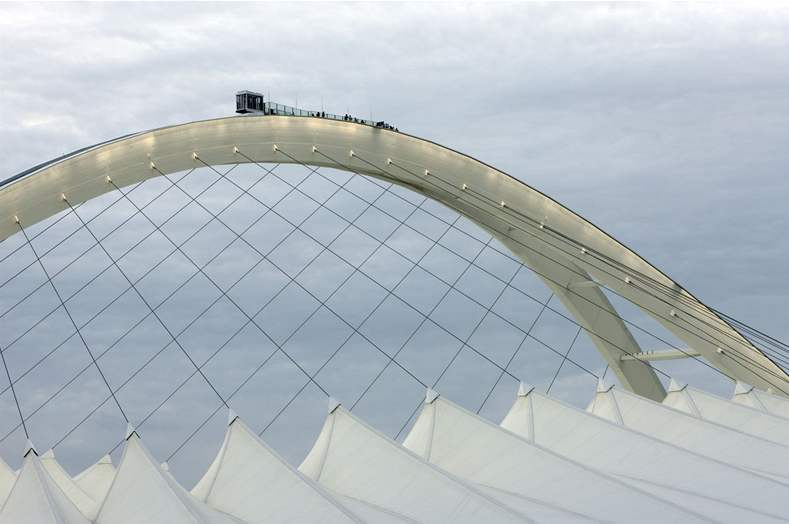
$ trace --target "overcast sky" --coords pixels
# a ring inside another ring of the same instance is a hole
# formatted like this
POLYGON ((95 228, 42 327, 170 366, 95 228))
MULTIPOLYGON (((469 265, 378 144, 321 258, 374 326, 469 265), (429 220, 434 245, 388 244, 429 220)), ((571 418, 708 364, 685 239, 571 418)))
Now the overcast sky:
MULTIPOLYGON (((1 4, 0 18, 0 179, 82 146, 143 129, 233 114, 235 90, 257 89, 278 102, 390 121, 405 131, 460 150, 508 172, 562 202, 630 246, 711 305, 785 340, 789 337, 789 29, 789 7, 778 3, 709 5, 551 4, 127 4, 1 4)), ((183 465, 183 478, 194 480, 195 470, 183 465)), ((91 455, 82 454, 72 463, 83 467, 91 455)), ((313 436, 307 436, 293 455, 294 459, 313 436)), ((89 441, 81 438, 69 451, 89 441)))

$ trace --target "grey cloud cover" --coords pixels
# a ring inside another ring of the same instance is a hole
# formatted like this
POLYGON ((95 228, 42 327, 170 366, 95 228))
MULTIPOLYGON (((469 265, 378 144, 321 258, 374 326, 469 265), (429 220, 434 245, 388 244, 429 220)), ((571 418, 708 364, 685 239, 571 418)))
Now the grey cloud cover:
MULTIPOLYGON (((236 89, 260 89, 279 102, 385 119, 404 129, 480 158, 539 188, 613 234, 714 306, 783 339, 789 338, 789 212, 789 147, 789 7, 779 4, 308 4, 3 4, 0 8, 0 109, 1 179, 72 149, 137 130, 230 114, 236 89)), ((172 452, 167 436, 197 423, 212 400, 197 381, 177 397, 146 438, 157 453, 172 452)), ((68 465, 83 466, 92 460, 87 445, 103 449, 116 440, 117 414, 106 403, 96 420, 75 434, 63 454, 68 465)), ((285 389, 301 381, 280 355, 254 380, 239 412, 265 410, 255 400, 278 407, 277 385, 285 389)), ((321 417, 322 395, 311 386, 297 403, 310 422, 291 449, 286 445, 293 434, 282 424, 272 426, 270 439, 296 460, 311 438, 321 417)), ((211 453, 221 431, 221 414, 210 434, 200 435, 195 446, 210 450, 185 454, 173 471, 190 480, 211 453)), ((237 367, 255 366, 239 341, 239 351, 216 362, 214 372, 226 389, 238 382, 237 367)), ((140 383, 154 384, 174 368, 185 377, 191 371, 181 354, 167 350, 166 361, 140 383)), ((96 375, 56 405, 66 406, 105 395, 96 375)), ((121 400, 144 410, 164 393, 130 388, 121 400)), ((85 365, 85 351, 73 340, 53 368, 85 365)), ((166 334, 152 326, 134 337, 138 348, 166 342, 166 334)), ((463 371, 482 367, 465 353, 469 361, 447 387, 448 397, 462 397, 463 371)), ((112 368, 117 371, 147 356, 119 350, 112 368)), ((379 395, 413 394, 405 377, 393 376, 391 389, 379 395)), ((111 340, 121 327, 105 325, 91 332, 97 344, 111 340)), ((588 381, 575 371, 567 376, 568 392, 577 380, 580 399, 587 395, 588 381)), ((44 420, 65 429, 70 423, 52 407, 44 420)), ((125 235, 107 246, 121 250, 133 237, 125 235)), ((74 270, 62 285, 76 288, 80 273, 74 270)), ((525 371, 536 365, 522 356, 514 365, 525 371)), ((54 372, 49 368, 30 378, 44 383, 54 372)), ((4 396, 3 417, 14 421, 14 412, 4 396)), ((3 444, 4 456, 13 455, 22 444, 3 444)), ((190 226, 174 224, 167 234, 182 235, 190 226)), ((152 278, 147 291, 158 295, 160 282, 152 278)), ((96 288, 84 302, 98 301, 103 288, 96 288)), ((166 241, 157 237, 150 248, 166 249, 166 241)), ((324 375, 338 389, 354 387, 324 375)), ((67 320, 64 315, 51 321, 62 330, 67 320)), ((578 354, 596 357, 589 346, 578 354)), ((501 391, 504 406, 510 390, 501 391)), ((123 319, 120 307, 112 318, 123 319)))

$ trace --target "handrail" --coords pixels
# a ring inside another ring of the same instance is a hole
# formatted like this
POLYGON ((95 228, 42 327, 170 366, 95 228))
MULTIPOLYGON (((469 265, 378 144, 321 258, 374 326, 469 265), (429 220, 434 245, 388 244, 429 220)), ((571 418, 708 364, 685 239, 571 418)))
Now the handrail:
POLYGON ((344 115, 340 115, 329 113, 322 111, 312 111, 273 102, 265 102, 263 114, 268 115, 306 117, 322 118, 339 121, 352 122, 370 126, 400 132, 397 128, 383 121, 376 121, 355 117, 349 114, 344 115))

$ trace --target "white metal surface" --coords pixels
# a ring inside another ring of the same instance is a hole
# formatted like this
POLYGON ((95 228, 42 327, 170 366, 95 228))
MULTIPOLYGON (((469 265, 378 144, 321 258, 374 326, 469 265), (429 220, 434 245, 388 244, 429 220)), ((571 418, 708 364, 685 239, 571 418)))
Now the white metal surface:
POLYGON ((629 360, 654 361, 659 361, 681 359, 701 356, 701 354, 694 350, 690 349, 685 349, 681 350, 677 349, 667 350, 647 351, 630 355, 622 355, 619 359, 625 361, 629 360))

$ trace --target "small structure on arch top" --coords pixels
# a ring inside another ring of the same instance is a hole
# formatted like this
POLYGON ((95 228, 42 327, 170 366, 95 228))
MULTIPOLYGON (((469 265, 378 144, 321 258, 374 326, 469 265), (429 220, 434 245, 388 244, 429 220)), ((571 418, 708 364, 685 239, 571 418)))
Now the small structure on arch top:
POLYGON ((264 112, 264 99, 261 93, 244 90, 236 93, 236 113, 244 114, 251 113, 264 112))

